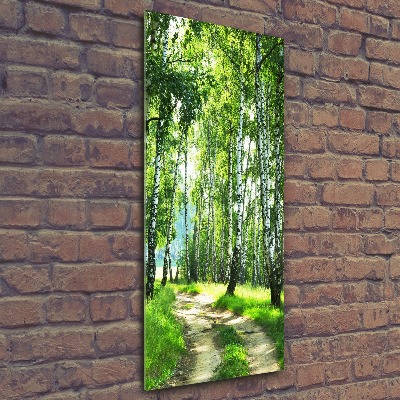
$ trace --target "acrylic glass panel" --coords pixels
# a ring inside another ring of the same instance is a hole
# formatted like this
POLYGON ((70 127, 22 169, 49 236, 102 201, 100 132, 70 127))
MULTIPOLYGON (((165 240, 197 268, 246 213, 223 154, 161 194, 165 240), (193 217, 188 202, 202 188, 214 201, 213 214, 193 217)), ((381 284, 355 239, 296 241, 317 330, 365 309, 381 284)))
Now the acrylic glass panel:
POLYGON ((148 390, 278 371, 284 367, 283 294, 283 232, 284 84, 283 39, 154 12, 145 12, 145 302, 145 389, 148 390))

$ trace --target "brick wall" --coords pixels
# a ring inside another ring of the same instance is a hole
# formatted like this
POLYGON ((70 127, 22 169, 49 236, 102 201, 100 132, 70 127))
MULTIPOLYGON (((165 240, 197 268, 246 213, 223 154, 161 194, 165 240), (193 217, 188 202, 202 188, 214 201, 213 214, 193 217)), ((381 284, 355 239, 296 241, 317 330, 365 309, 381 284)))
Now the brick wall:
POLYGON ((32 1, 0 0, 0 361, 0 397, 4 399, 83 400, 172 399, 309 399, 330 400, 400 398, 400 136, 400 3, 396 0, 54 0, 32 1), (279 373, 146 393, 142 391, 143 189, 143 13, 146 8, 284 37, 286 45, 286 137, 285 232, 286 370, 279 373))

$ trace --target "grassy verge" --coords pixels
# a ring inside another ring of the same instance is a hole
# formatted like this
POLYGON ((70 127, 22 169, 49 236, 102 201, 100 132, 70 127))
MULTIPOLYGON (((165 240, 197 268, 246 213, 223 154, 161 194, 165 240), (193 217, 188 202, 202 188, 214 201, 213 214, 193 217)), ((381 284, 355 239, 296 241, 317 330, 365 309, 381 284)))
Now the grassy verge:
POLYGON ((145 305, 145 389, 147 390, 162 387, 172 375, 178 361, 185 350, 185 343, 183 337, 183 328, 173 314, 171 307, 175 299, 175 295, 173 289, 169 285, 157 288, 155 297, 145 305))
POLYGON ((225 379, 249 375, 249 364, 247 360, 247 353, 245 348, 243 345, 243 341, 236 331, 233 327, 223 326, 219 328, 218 338, 223 350, 222 360, 215 373, 214 378, 216 380, 225 379))
POLYGON ((237 288, 235 296, 229 296, 223 295, 214 303, 215 307, 223 309, 228 309, 237 314, 246 316, 252 319, 259 324, 274 341, 276 345, 278 361, 280 368, 283 369, 284 365, 284 316, 283 307, 277 308, 271 306, 268 292, 262 289, 253 289, 246 286, 242 286, 237 288))
MULTIPOLYGON (((228 309, 237 314, 246 316, 252 319, 259 324, 274 341, 276 345, 278 361, 281 369, 284 367, 284 316, 283 307, 277 308, 271 306, 269 298, 270 296, 269 291, 262 288, 254 288, 249 285, 238 285, 235 291, 235 296, 225 296, 226 286, 219 284, 206 284, 198 283, 187 285, 178 285, 177 290, 190 293, 206 293, 214 297, 215 301, 214 306, 221 309, 228 309)), ((282 305, 284 300, 282 294, 282 305)))

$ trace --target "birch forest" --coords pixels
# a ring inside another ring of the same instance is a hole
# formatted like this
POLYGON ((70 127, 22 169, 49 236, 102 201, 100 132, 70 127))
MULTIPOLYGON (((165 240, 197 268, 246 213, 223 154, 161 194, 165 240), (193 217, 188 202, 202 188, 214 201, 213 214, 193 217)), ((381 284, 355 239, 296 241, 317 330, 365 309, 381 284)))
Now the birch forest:
POLYGON ((274 307, 281 307, 283 282, 283 150, 283 90, 284 84, 283 43, 282 39, 148 11, 145 21, 145 115, 146 138, 145 159, 145 286, 147 302, 151 302, 157 293, 155 282, 163 286, 170 282, 183 282, 220 283, 226 286, 226 294, 234 297, 238 284, 264 288, 274 307))

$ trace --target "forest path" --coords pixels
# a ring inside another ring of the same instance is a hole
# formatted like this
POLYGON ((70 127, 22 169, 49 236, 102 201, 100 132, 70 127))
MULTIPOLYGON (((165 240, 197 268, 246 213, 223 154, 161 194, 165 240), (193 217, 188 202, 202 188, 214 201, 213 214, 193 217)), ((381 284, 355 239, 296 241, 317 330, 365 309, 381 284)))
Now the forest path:
POLYGON ((277 360, 275 345, 271 338, 269 338, 255 322, 245 317, 236 315, 228 310, 215 310, 211 305, 214 301, 211 296, 204 294, 191 295, 179 292, 176 296, 175 312, 179 319, 183 320, 185 328, 185 338, 189 351, 178 367, 175 376, 170 380, 170 385, 177 386, 211 381, 215 371, 221 360, 220 350, 215 343, 218 332, 217 328, 219 324, 233 326, 244 339, 244 344, 247 349, 251 375, 271 372, 280 370, 277 360))

